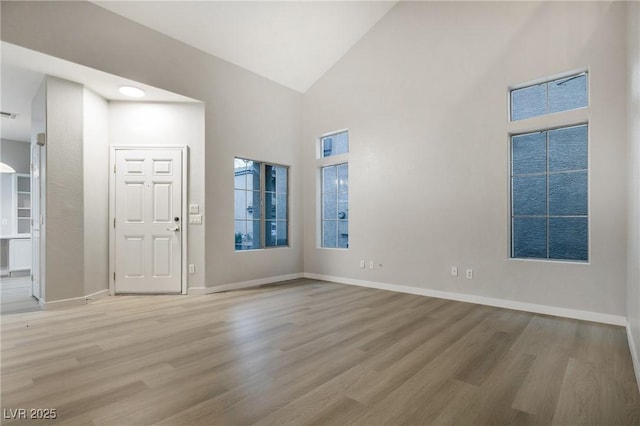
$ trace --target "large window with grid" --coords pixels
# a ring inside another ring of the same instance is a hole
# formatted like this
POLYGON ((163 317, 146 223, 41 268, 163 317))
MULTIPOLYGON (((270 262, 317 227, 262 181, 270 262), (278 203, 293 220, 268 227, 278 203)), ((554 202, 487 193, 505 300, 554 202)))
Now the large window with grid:
POLYGON ((268 247, 288 246, 288 166, 269 164, 241 158, 234 158, 234 189, 235 251, 252 250, 268 247))
POLYGON ((321 247, 328 248, 341 248, 345 249, 349 247, 349 174, 347 156, 349 149, 349 139, 348 130, 323 136, 320 140, 320 157, 324 160, 320 169, 321 189, 321 247))
POLYGON ((511 258, 560 260, 584 262, 589 261, 589 231, 588 108, 589 104, 588 89, 588 72, 584 71, 546 79, 512 88, 509 92, 510 124, 512 128, 528 128, 529 119, 536 118, 535 125, 540 131, 512 132, 510 138, 511 238, 511 258), (582 109, 583 113, 567 115, 566 111, 582 109), (577 117, 582 117, 583 124, 574 124, 577 117))
POLYGON ((580 125, 511 136, 511 191, 512 257, 563 260, 588 261, 588 125, 580 125))

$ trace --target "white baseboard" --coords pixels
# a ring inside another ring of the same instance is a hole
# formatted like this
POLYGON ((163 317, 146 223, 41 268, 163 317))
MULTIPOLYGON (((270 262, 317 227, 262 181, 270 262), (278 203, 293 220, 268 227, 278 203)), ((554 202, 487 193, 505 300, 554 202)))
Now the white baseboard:
POLYGON ((338 283, 379 289, 458 301, 491 306, 509 309, 568 318, 621 326, 627 326, 627 319, 623 316, 549 306, 481 296, 406 286, 339 277, 329 276, 319 274, 305 273, 303 277, 314 279, 338 283))
POLYGON ((628 341, 636 379, 637 385, 640 391, 640 360, 638 357, 638 353, 636 349, 636 343, 634 339, 633 335, 631 331, 631 327, 628 322, 626 326, 627 336, 628 341))
POLYGON ((188 295, 202 295, 228 291, 241 289, 284 281, 303 278, 305 274, 301 273, 296 273, 294 274, 290 274, 270 277, 252 280, 233 283, 209 287, 193 287, 188 289, 188 295))
POLYGON ((67 307, 72 306, 84 305, 90 303, 90 302, 109 295, 109 289, 105 289, 82 297, 71 298, 47 302, 39 300, 40 307, 44 310, 50 310, 63 308, 67 307))

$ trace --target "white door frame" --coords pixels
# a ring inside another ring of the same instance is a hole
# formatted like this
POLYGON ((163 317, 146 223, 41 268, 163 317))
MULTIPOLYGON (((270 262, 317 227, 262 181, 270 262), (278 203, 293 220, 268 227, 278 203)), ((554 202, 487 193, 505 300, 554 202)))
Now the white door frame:
POLYGON ((115 145, 110 147, 109 192, 109 293, 111 296, 115 295, 115 243, 116 239, 115 230, 115 205, 116 197, 115 190, 116 186, 115 175, 116 151, 123 150, 180 150, 182 155, 182 189, 181 212, 182 220, 181 225, 182 229, 181 236, 181 294, 187 294, 187 266, 188 218, 187 207, 188 193, 187 189, 188 163, 188 147, 183 145, 152 146, 124 145, 126 146, 115 145))

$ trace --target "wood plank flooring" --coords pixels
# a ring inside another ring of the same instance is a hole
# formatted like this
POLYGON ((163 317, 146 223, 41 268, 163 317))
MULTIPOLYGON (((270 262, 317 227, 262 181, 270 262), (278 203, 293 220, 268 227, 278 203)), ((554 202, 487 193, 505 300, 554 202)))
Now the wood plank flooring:
POLYGON ((102 299, 88 305, 60 310, 2 315, 1 387, 3 424, 124 425, 290 425, 640 425, 640 401, 624 328, 412 295, 309 280, 298 280, 281 285, 203 296, 121 296, 102 299), (56 409, 56 420, 8 420, 10 409, 56 409))
POLYGON ((31 295, 31 279, 29 275, 28 276, 0 277, 0 314, 38 311, 40 308, 38 301, 31 295))

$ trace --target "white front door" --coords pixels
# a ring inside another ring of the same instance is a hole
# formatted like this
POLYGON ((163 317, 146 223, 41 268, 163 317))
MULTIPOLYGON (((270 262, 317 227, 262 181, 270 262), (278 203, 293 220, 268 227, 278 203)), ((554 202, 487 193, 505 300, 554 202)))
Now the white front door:
POLYGON ((180 293, 182 289, 182 212, 182 149, 116 149, 115 154, 115 274, 114 293, 180 293))

